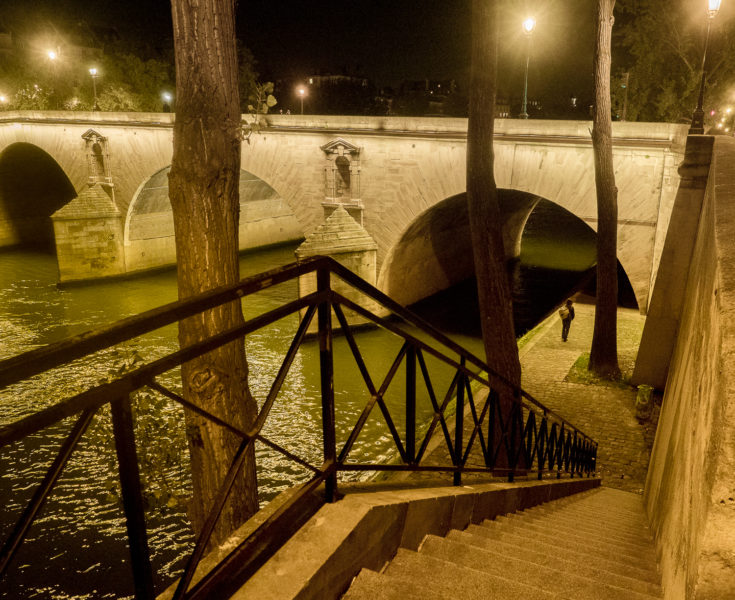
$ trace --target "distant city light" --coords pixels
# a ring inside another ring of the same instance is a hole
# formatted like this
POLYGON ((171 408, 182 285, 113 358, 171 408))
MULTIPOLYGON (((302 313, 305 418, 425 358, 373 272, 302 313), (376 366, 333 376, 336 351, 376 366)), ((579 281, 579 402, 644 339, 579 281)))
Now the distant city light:
POLYGON ((306 95, 306 89, 302 86, 296 89, 300 99, 300 112, 302 116, 303 114, 304 100, 305 93, 306 95))
POLYGON ((6 103, 8 101, 6 96, 1 94, 0 95, 0 103, 6 103))

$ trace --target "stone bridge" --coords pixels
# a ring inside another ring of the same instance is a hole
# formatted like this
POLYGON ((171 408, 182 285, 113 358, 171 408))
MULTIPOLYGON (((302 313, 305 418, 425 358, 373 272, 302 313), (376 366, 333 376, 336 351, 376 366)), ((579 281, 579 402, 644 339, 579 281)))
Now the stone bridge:
MULTIPOLYGON (((473 270, 462 200, 465 189, 466 120, 433 118, 283 116, 275 115, 243 144, 241 182, 241 245, 242 249, 308 237, 338 205, 344 206, 377 244, 377 279, 379 287, 403 303, 411 303, 469 276, 473 270)), ((61 281, 119 275, 174 263, 173 224, 167 194, 167 176, 172 154, 173 114, 36 112, 5 112, 0 119, 0 247, 43 238, 56 245, 61 281)), ((498 188, 516 191, 503 197, 503 221, 507 256, 517 255, 525 221, 540 197, 557 204, 596 229, 596 198, 589 122, 497 120, 495 143, 495 169, 498 188)), ((645 312, 678 183, 677 168, 682 159, 687 126, 645 123, 614 123, 614 154, 619 210, 618 256, 634 290, 641 310, 645 312)))

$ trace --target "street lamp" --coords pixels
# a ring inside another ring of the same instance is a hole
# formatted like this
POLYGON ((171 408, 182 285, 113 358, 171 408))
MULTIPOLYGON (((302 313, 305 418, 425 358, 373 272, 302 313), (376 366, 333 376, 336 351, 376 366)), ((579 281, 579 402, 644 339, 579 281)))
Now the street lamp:
POLYGON ((93 96, 94 100, 93 105, 93 111, 99 110, 97 102, 96 79, 98 75, 97 69, 93 67, 88 70, 91 76, 93 84, 93 96))
POLYGON ((302 116, 303 114, 303 106, 304 98, 306 91, 304 87, 303 86, 298 88, 297 92, 300 98, 301 114, 302 116))
POLYGON ((702 62, 702 75, 697 106, 694 111, 690 128, 688 134, 704 134, 704 120, 703 99, 704 93, 706 72, 705 68, 706 64, 706 56, 711 26, 713 20, 717 14, 720 8, 721 0, 708 0, 708 12, 707 27, 702 62))
POLYGON ((58 58, 58 55, 56 51, 52 50, 48 50, 47 53, 47 58, 48 56, 49 60, 54 61, 58 58))
POLYGON ((171 105, 172 97, 171 93, 167 92, 163 92, 162 97, 164 102, 163 107, 163 111, 166 112, 171 112, 171 105))
POLYGON ((528 73, 529 68, 531 36, 536 26, 536 22, 534 18, 530 17, 523 21, 522 27, 527 39, 526 52, 526 60, 524 82, 524 89, 521 115, 519 115, 521 119, 528 119, 527 106, 528 73))

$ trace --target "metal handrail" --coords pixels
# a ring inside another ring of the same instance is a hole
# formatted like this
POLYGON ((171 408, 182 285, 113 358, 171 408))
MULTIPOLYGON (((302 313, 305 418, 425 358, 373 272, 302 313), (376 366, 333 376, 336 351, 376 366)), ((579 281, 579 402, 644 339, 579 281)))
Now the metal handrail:
POLYGON ((107 383, 97 385, 13 423, 0 427, 0 449, 71 416, 81 415, 44 479, 0 550, 0 577, 6 569, 96 412, 105 404, 110 404, 137 599, 154 597, 153 585, 131 408, 131 394, 146 386, 236 434, 242 441, 182 575, 174 598, 224 597, 264 562, 277 544, 284 542, 285 522, 297 527, 324 502, 338 499, 338 473, 352 471, 416 471, 453 473, 455 486, 461 484, 463 473, 505 474, 511 482, 516 475, 534 472, 540 480, 544 474, 591 475, 595 470, 597 442, 490 368, 483 361, 329 257, 314 257, 182 300, 0 362, 0 389, 212 308, 305 275, 316 274, 317 291, 139 367, 107 383), (243 430, 198 407, 163 385, 154 378, 190 360, 243 337, 286 316, 301 312, 302 316, 295 336, 258 416, 248 430, 243 430), (312 472, 314 477, 202 580, 189 586, 245 456, 256 440, 312 472), (262 435, 262 429, 292 363, 316 316, 319 341, 322 405, 323 463, 315 465, 262 435), (332 315, 336 316, 370 396, 341 450, 336 445, 332 352, 332 315), (372 380, 342 307, 405 340, 384 380, 378 385, 372 380), (382 411, 401 463, 349 462, 354 444, 376 405, 382 411), (406 372, 405 440, 401 439, 383 396, 403 364, 406 372), (435 413, 422 439, 417 439, 416 382, 422 377, 435 413), (425 359, 427 354, 453 369, 455 375, 441 402, 437 397, 425 359), (381 316, 334 290, 331 278, 336 277, 391 313, 393 319, 381 316), (440 426, 451 463, 436 465, 421 464, 436 427, 440 426), (451 400, 457 398, 453 436, 444 414, 451 400), (485 467, 466 465, 471 451, 479 446, 485 467), (471 381, 488 389, 487 399, 478 407, 471 381), (421 341, 401 323, 415 327, 431 341, 421 341), (469 410, 471 432, 465 441, 465 410, 469 410), (315 489, 324 488, 322 499, 315 502, 315 489))

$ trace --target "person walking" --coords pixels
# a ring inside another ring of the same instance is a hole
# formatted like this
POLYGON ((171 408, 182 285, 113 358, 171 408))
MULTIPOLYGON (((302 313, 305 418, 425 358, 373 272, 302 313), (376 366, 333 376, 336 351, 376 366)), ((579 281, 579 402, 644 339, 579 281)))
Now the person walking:
POLYGON ((559 309, 559 313, 562 323, 562 328, 561 337, 563 342, 566 342, 569 332, 571 323, 575 316, 575 313, 572 300, 571 299, 567 299, 564 305, 559 309))

